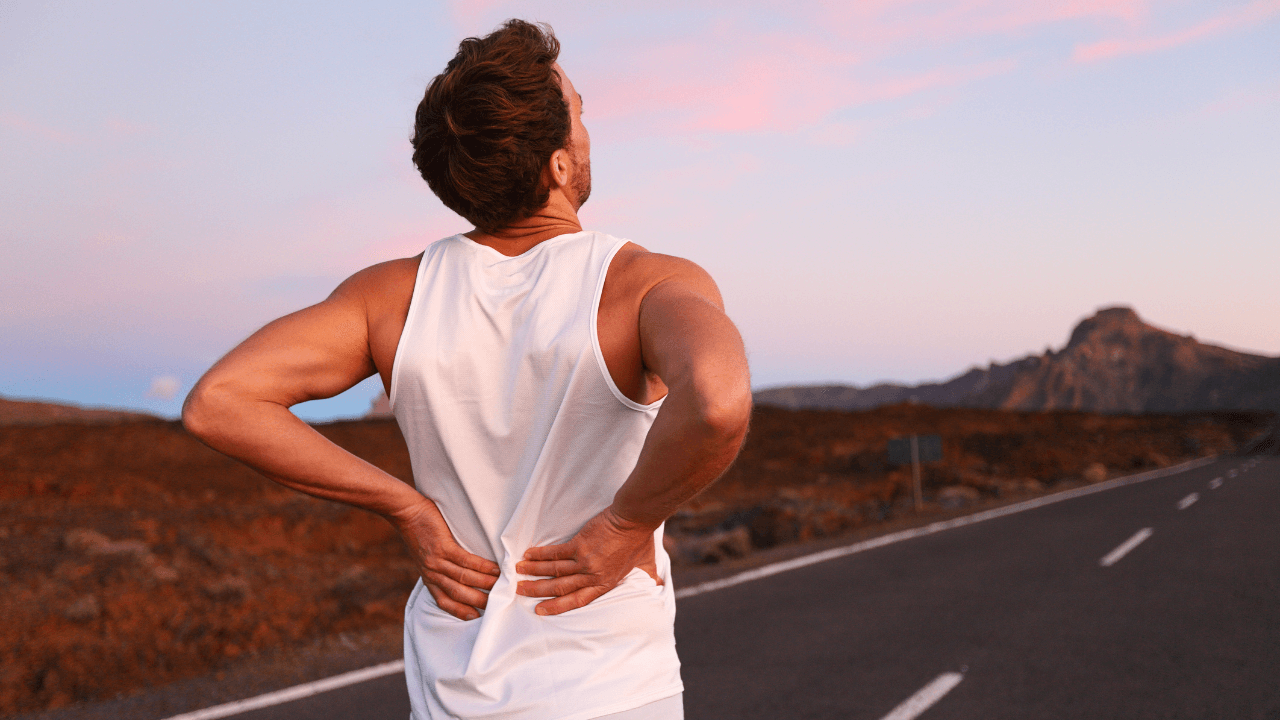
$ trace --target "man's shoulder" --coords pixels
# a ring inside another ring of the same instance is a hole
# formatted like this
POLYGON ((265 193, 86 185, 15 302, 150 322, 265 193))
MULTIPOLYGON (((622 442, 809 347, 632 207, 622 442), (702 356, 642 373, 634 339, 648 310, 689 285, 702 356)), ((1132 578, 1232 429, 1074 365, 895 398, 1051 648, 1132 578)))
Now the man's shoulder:
POLYGON ((411 292, 422 257, 422 253, 413 257, 392 259, 369 266, 356 272, 341 284, 336 292, 340 291, 357 293, 368 298, 389 293, 394 295, 406 290, 411 292))
POLYGON ((610 268, 610 279, 616 277, 620 284, 624 285, 643 296, 660 284, 671 282, 687 285, 700 293, 719 299, 718 288, 708 272, 696 263, 686 258, 653 252, 633 242, 627 242, 618 252, 610 268))
POLYGON ((359 307, 372 324, 387 315, 403 317, 410 303, 422 254, 413 257, 393 259, 372 265, 358 271, 342 282, 324 302, 359 307))

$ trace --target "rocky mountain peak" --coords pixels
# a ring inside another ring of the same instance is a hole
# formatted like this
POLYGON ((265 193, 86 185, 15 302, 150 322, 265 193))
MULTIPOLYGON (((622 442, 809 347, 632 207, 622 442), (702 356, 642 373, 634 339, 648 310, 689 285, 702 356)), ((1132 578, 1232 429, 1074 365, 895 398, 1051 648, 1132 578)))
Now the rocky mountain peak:
POLYGON ((1280 410, 1280 359, 1230 350, 1149 325, 1129 306, 1104 307, 1077 324, 1063 350, 973 369, 942 382, 915 385, 885 384, 872 387, 779 388, 757 392, 757 402, 793 408, 868 408, 892 402, 915 401, 940 407, 959 406, 1038 411, 1053 410, 1136 413, 1245 409, 1280 410))
POLYGON ((1145 323, 1132 308, 1125 306, 1116 306, 1100 309, 1092 316, 1080 321, 1074 329, 1064 350, 1069 350, 1081 345, 1091 343, 1114 344, 1118 341, 1135 339, 1140 336, 1154 333, 1167 334, 1145 323))

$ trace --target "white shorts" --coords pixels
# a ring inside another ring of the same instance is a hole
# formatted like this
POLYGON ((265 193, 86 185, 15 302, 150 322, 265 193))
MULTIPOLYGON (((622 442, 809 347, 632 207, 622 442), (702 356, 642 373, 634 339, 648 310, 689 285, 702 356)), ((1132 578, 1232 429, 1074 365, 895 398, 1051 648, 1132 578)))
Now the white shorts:
POLYGON ((600 716, 595 720, 683 720, 684 716, 683 709, 682 692, 672 696, 646 704, 642 706, 621 712, 600 716))

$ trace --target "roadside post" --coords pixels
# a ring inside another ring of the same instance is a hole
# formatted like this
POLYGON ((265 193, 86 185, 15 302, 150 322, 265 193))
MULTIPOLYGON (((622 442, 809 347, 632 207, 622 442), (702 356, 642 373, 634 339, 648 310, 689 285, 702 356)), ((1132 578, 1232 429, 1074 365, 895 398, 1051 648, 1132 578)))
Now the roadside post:
POLYGON ((910 463, 912 468, 914 503, 917 512, 922 509, 922 500, 921 463, 926 462, 938 461, 942 459, 940 435, 912 435, 908 437, 891 438, 888 443, 888 457, 890 464, 903 465, 910 463))

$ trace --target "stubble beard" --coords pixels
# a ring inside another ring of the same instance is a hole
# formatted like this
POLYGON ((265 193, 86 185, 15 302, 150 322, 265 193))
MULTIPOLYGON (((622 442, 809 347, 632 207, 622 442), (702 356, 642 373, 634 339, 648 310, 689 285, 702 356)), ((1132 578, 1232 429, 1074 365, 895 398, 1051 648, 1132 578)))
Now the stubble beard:
POLYGON ((574 164, 574 174, 571 186, 575 200, 576 205, 575 209, 581 208, 589 197, 592 189, 591 178, 591 167, 589 158, 581 159, 575 154, 570 156, 574 164))

